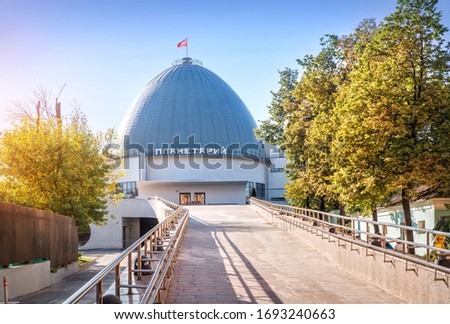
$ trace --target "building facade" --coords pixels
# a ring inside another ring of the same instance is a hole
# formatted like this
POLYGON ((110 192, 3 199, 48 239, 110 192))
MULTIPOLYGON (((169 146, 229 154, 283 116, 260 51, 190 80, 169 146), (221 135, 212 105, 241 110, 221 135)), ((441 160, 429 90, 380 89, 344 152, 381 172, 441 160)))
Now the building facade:
POLYGON ((126 174, 121 181, 120 187, 125 189, 130 196, 141 197, 159 196, 180 204, 245 204, 247 196, 254 196, 265 199, 275 198, 281 200, 284 196, 284 158, 281 153, 275 154, 276 148, 266 149, 265 144, 255 137, 254 130, 257 126, 247 107, 231 87, 215 74, 202 66, 200 61, 188 57, 178 61, 151 80, 136 101, 130 108, 125 117, 119 131, 126 155, 124 165, 126 174))
POLYGON ((155 213, 151 204, 151 197, 160 197, 182 205, 246 204, 250 196, 281 202, 284 198, 284 169, 286 161, 282 153, 276 148, 262 142, 255 137, 254 130, 257 126, 249 110, 233 89, 217 75, 204 67, 200 61, 186 57, 176 62, 151 80, 127 112, 119 129, 119 136, 124 154, 123 165, 125 175, 119 180, 118 188, 124 195, 124 199, 116 206, 110 205, 109 212, 112 219, 103 227, 92 226, 90 240, 85 244, 86 248, 126 247, 130 240, 136 239, 152 222, 144 218, 156 219, 155 213))

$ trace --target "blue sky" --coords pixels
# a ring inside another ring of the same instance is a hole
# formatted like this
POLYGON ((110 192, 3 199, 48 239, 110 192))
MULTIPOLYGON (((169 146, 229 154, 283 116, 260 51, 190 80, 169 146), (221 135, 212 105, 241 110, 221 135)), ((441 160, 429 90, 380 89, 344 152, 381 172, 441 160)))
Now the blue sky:
MULTIPOLYGON (((183 0, 95 0, 0 0, 0 130, 9 125, 4 110, 16 101, 25 101, 31 97, 32 91, 40 86, 47 88, 55 98, 60 89, 66 84, 60 98, 63 110, 67 112, 75 99, 88 118, 91 128, 97 131, 118 126, 126 111, 140 93, 147 82, 177 59, 185 56, 185 49, 175 46, 187 36, 189 40, 189 56, 201 60, 204 66, 217 74, 229 84, 245 102, 257 122, 268 117, 267 107, 271 99, 270 91, 277 91, 278 71, 288 67, 297 68, 296 59, 319 52, 319 39, 326 34, 349 35, 363 18, 376 18, 378 22, 395 10, 396 0, 237 0, 183 0)), ((444 25, 450 26, 450 0, 441 0, 439 5, 444 25)))

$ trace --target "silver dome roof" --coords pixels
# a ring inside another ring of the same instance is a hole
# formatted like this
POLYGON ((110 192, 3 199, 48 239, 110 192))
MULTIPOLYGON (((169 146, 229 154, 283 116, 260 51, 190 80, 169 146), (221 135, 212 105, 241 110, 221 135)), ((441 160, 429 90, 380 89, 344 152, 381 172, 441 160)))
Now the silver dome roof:
POLYGON ((251 155, 255 154, 261 157, 262 151, 260 142, 256 139, 253 131, 256 127, 256 123, 244 103, 228 84, 215 74, 202 66, 201 62, 188 58, 184 58, 152 79, 145 87, 142 93, 130 108, 122 122, 120 134, 124 141, 125 149, 141 146, 147 153, 151 154, 151 149, 172 148, 182 147, 186 148, 219 147, 226 148, 233 147, 231 155, 246 155, 235 148, 246 146, 255 149, 251 155))

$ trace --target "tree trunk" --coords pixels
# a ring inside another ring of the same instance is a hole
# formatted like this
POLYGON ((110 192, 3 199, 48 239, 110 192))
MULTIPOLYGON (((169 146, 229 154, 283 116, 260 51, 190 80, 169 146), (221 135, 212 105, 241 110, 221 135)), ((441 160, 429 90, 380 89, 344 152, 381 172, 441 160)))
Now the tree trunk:
MULTIPOLYGON (((344 216, 346 216, 345 209, 345 204, 343 204, 339 202, 339 215, 344 216)), ((343 218, 341 218, 341 223, 340 225, 344 226, 345 224, 345 219, 343 218)))
POLYGON ((306 198, 305 203, 305 207, 306 209, 310 209, 311 208, 310 203, 310 199, 309 194, 306 198))
MULTIPOLYGON (((410 205, 410 200, 409 196, 406 191, 406 189, 402 189, 402 205, 403 209, 404 221, 406 226, 411 226, 412 228, 412 221, 410 205)), ((414 236, 413 231, 407 229, 406 234, 406 240, 411 241, 409 242, 414 242, 414 236)), ((408 253, 413 254, 415 254, 415 248, 408 245, 408 253)))
POLYGON ((326 207, 325 206, 325 198, 323 195, 320 199, 320 211, 325 212, 326 207))
MULTIPOLYGON (((372 219, 374 222, 378 222, 378 216, 376 207, 373 207, 372 210, 372 219)), ((378 224, 376 224, 375 223, 374 228, 375 233, 380 233, 380 229, 378 224)))

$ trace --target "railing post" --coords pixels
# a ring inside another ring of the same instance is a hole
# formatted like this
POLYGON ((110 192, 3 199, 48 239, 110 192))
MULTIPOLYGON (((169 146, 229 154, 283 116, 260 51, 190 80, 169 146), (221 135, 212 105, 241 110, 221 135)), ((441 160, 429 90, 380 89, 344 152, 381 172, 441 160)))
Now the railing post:
MULTIPOLYGON (((142 264, 141 245, 138 245, 137 250, 137 269, 141 270, 142 268, 142 264)), ((142 278, 142 273, 140 270, 138 273, 138 280, 141 280, 142 278)))
MULTIPOLYGON (((129 253, 128 256, 128 285, 131 285, 132 283, 132 253, 129 253)), ((128 294, 131 295, 132 293, 132 289, 130 286, 128 289, 128 294)), ((138 267, 139 269, 139 264, 138 267)))
POLYGON ((370 241, 370 225, 367 221, 366 224, 366 243, 368 243, 369 245, 370 241))
POLYGON ((8 304, 8 299, 7 280, 6 276, 3 277, 3 282, 4 298, 4 304, 8 304))
MULTIPOLYGON (((382 226, 382 234, 385 238, 387 234, 387 226, 388 225, 384 224, 382 226)), ((387 244, 386 239, 383 239, 382 242, 382 247, 385 248, 386 248, 387 244)))
POLYGON ((431 258, 430 245, 430 233, 428 232, 426 233, 426 237, 427 253, 427 260, 429 263, 431 258))
POLYGON ((352 235, 352 239, 355 240, 356 238, 355 223, 354 219, 351 220, 352 235))
MULTIPOLYGON (((402 230, 402 239, 405 240, 407 239, 406 233, 406 229, 404 227, 402 230)), ((403 247, 403 254, 406 254, 407 253, 406 249, 407 245, 404 242, 402 243, 403 247)))
POLYGON ((116 265, 115 274, 115 294, 118 298, 120 295, 120 263, 116 265))
POLYGON ((104 281, 100 280, 97 285, 96 288, 96 303, 98 304, 102 304, 103 302, 103 295, 102 284, 103 282, 104 281))

